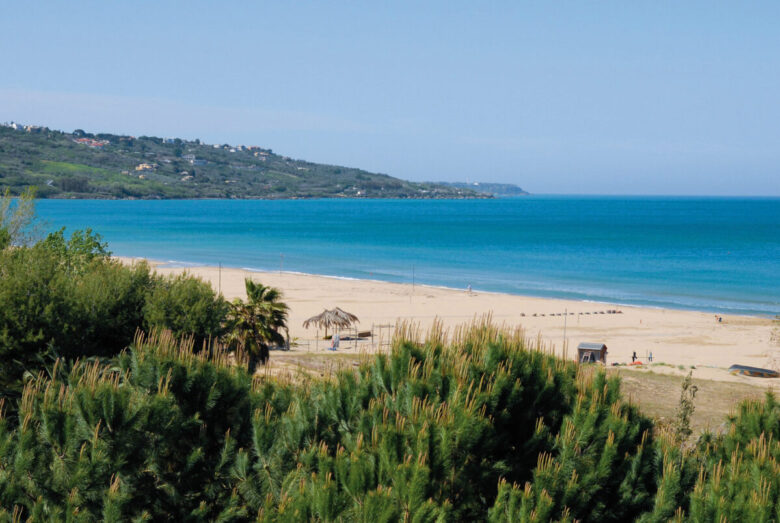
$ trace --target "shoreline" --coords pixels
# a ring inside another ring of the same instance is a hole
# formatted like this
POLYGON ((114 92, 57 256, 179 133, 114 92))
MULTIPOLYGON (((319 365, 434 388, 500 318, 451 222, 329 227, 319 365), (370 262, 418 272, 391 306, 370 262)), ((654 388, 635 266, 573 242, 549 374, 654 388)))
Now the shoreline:
POLYGON ((579 342, 598 342, 607 344, 609 368, 615 362, 627 364, 635 351, 644 372, 686 374, 690 371, 698 378, 772 386, 777 380, 733 376, 725 370, 733 363, 763 368, 780 365, 780 324, 771 318, 736 314, 724 314, 577 300, 536 297, 474 290, 470 293, 464 290, 422 284, 400 283, 279 271, 260 271, 204 265, 173 267, 169 263, 142 258, 114 257, 126 264, 144 260, 159 274, 189 273, 208 282, 228 300, 245 297, 244 278, 248 277, 281 290, 290 308, 289 324, 290 336, 298 345, 287 354, 313 352, 333 354, 325 351, 329 342, 322 341, 322 332, 302 328, 303 321, 327 308, 339 307, 360 317, 359 331, 374 331, 374 341, 344 342, 338 353, 352 353, 381 350, 398 322, 410 322, 426 332, 436 320, 450 333, 460 325, 490 314, 494 323, 511 329, 522 328, 529 339, 538 339, 550 350, 561 356, 573 358, 579 342), (653 353, 652 365, 646 358, 653 353))
MULTIPOLYGON (((711 307, 698 308, 694 307, 640 303, 632 303, 588 298, 568 297, 540 294, 516 293, 488 290, 473 288, 472 290, 481 294, 491 294, 503 296, 516 296, 526 298, 534 298, 575 302, 591 303, 609 306, 691 312, 698 312, 708 314, 736 316, 774 320, 780 319, 780 313, 754 311, 746 312, 740 309, 734 309, 711 307)), ((313 276, 348 281, 362 281, 422 287, 465 293, 466 289, 442 285, 418 282, 414 283, 355 277, 297 271, 263 269, 251 267, 221 266, 221 270, 239 270, 262 274, 283 274, 313 276)), ((175 260, 161 260, 142 257, 118 256, 112 256, 118 259, 131 259, 144 260, 157 268, 186 270, 191 268, 206 267, 217 269, 220 267, 206 263, 175 260)))

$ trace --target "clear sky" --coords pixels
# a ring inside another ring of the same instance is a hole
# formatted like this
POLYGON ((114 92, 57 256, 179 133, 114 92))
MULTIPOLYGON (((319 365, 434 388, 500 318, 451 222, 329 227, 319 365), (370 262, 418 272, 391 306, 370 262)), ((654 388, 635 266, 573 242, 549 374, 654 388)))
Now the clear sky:
POLYGON ((536 193, 780 195, 780 2, 695 1, 541 2, 355 2, 104 1, 2 1, 0 17, 0 120, 47 125, 57 129, 199 138, 208 143, 259 145, 296 158, 359 167, 411 180, 489 181, 514 183, 536 193))

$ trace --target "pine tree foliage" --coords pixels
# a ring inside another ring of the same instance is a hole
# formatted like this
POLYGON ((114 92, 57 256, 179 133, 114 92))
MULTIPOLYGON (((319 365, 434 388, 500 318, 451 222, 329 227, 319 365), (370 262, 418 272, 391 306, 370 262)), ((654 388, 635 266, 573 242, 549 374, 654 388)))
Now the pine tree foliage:
POLYGON ((640 518, 645 521, 661 522, 680 518, 688 509, 690 499, 689 495, 694 486, 699 471, 696 459, 692 459, 690 454, 692 450, 689 440, 692 433, 690 426, 690 419, 695 409, 695 396, 698 388, 692 382, 692 372, 682 382, 680 398, 674 422, 671 426, 658 427, 655 432, 658 444, 658 449, 655 454, 655 474, 659 479, 653 510, 640 518))
POLYGON ((704 433, 694 448, 687 452, 681 451, 676 431, 660 439, 658 455, 662 456, 663 464, 659 477, 654 509, 642 518, 646 521, 666 521, 673 519, 700 521, 780 521, 780 404, 770 391, 763 401, 747 400, 739 406, 736 413, 729 417, 725 431, 719 434, 704 433))
MULTIPOLYGON (((607 380, 603 373, 581 377, 581 387, 572 411, 565 419, 560 431, 555 435, 551 449, 539 453, 533 481, 521 486, 502 483, 497 502, 490 515, 493 521, 533 520, 538 521, 558 520, 599 521, 626 521, 649 507, 655 488, 652 479, 653 452, 650 421, 638 414, 635 408, 620 402, 618 383, 616 379, 607 380)), ((544 431, 540 422, 536 431, 544 431)))
POLYGON ((697 521, 721 520, 736 521, 777 521, 780 516, 780 405, 772 394, 768 392, 765 401, 748 401, 740 405, 738 412, 730 417, 727 431, 719 436, 703 438, 697 456, 700 463, 699 474, 690 501, 690 518, 697 521))
POLYGON ((252 376, 225 350, 197 351, 168 332, 137 335, 132 347, 110 362, 61 360, 26 383, 15 417, 0 420, 0 520, 137 521, 468 521, 612 521, 725 520, 774 521, 778 516, 780 407, 773 397, 743 404, 731 419, 725 434, 704 436, 697 445, 682 453, 673 433, 660 431, 620 396, 619 381, 595 369, 554 357, 525 339, 522 333, 501 331, 486 320, 448 336, 437 326, 423 342, 413 328, 399 328, 391 352, 364 358, 359 367, 317 379, 252 376))
POLYGON ((0 504, 5 507, 23 507, 25 514, 39 514, 45 520, 76 516, 90 522, 113 514, 116 521, 150 516, 155 520, 213 519, 226 512, 245 513, 237 508, 237 498, 230 489, 232 467, 236 448, 250 444, 247 435, 253 395, 250 378, 226 364, 219 364, 193 354, 191 344, 182 346, 162 334, 149 339, 138 338, 133 351, 123 354, 116 367, 102 366, 99 362, 74 365, 67 374, 56 365, 51 377, 40 376, 26 386, 20 407, 18 426, 12 431, 5 420, 0 428, 2 437, 0 504))

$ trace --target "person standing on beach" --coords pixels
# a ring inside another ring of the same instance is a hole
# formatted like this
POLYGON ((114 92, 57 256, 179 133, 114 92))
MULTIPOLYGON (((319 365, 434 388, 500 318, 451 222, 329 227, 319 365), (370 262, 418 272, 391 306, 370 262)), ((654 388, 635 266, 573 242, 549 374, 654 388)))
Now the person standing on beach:
POLYGON ((632 363, 636 361, 637 358, 636 353, 637 352, 633 351, 632 358, 632 363))

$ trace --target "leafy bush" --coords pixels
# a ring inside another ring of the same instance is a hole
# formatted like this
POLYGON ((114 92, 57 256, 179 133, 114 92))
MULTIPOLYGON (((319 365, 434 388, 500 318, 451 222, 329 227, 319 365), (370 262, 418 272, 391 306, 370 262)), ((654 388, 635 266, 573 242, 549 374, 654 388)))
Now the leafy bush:
POLYGON ((107 249, 107 244, 101 241, 101 237, 90 229, 75 231, 69 239, 65 240, 64 227, 48 235, 38 247, 59 258, 69 271, 82 272, 87 268, 89 263, 98 259, 106 260, 111 254, 107 249))
POLYGON ((222 296, 217 296, 210 284, 189 275, 184 274, 157 279, 152 286, 143 309, 145 328, 149 331, 156 328, 171 330, 177 337, 192 336, 195 341, 195 347, 199 348, 210 340, 218 338, 223 333, 223 324, 227 314, 228 306, 222 296))
POLYGON ((35 198, 37 191, 34 187, 28 187, 21 192, 18 198, 13 198, 10 189, 6 188, 0 196, 0 251, 10 245, 25 245, 30 243, 36 238, 36 230, 34 226, 35 214, 35 198))
POLYGON ((226 313, 226 306, 221 296, 216 296, 208 285, 191 277, 163 278, 153 275, 145 262, 128 267, 111 258, 100 238, 89 230, 75 232, 68 240, 61 229, 32 246, 0 250, 0 395, 15 397, 21 392, 21 381, 26 372, 33 374, 52 364, 58 358, 69 359, 115 356, 128 346, 139 328, 156 326, 170 329, 177 335, 193 335, 200 341, 218 333, 226 313))
POLYGON ((0 228, 0 250, 3 250, 8 247, 11 243, 11 235, 8 230, 4 228, 0 228))

